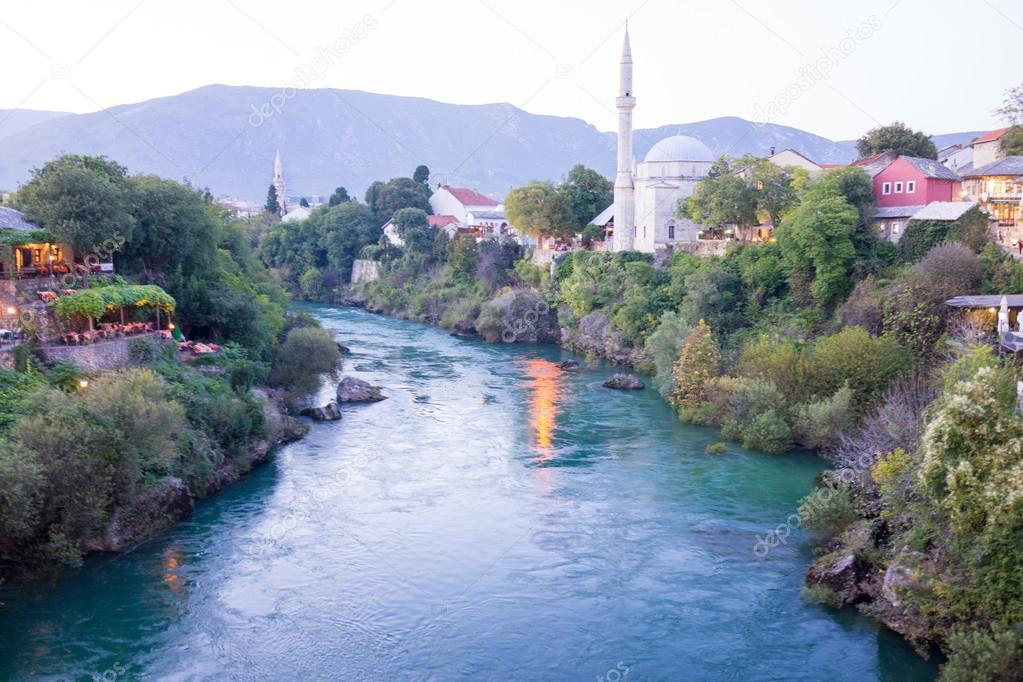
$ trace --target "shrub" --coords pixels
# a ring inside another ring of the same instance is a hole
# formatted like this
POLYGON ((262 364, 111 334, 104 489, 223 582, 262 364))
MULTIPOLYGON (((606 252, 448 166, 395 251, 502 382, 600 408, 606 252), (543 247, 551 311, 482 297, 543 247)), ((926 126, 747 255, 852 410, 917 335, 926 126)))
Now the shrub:
POLYGON ((736 373, 740 376, 758 379, 769 382, 778 388, 790 404, 804 401, 809 392, 810 372, 810 363, 808 354, 801 343, 790 339, 780 339, 762 335, 745 349, 736 367, 736 373))
POLYGON ((710 327, 701 319, 696 328, 688 335, 673 369, 674 383, 672 400, 677 406, 692 407, 703 401, 707 383, 716 375, 720 358, 720 352, 710 327))
POLYGON ((805 448, 817 450, 828 450, 835 446, 841 433, 849 428, 853 420, 852 403, 854 394, 848 385, 844 385, 830 397, 798 406, 793 413, 793 430, 797 442, 805 448))
POLYGON ((803 528, 819 532, 828 537, 834 537, 840 534, 856 520, 857 516, 848 485, 841 483, 816 487, 800 504, 798 511, 803 528))
POLYGON ((311 327, 300 327, 291 330, 278 351, 270 376, 270 381, 273 385, 283 387, 294 395, 304 395, 313 391, 318 385, 321 375, 335 371, 341 362, 340 352, 331 334, 323 329, 311 327))
POLYGON ((801 591, 802 598, 808 602, 831 608, 841 608, 844 604, 843 598, 833 590, 823 585, 813 585, 811 586, 804 586, 801 591))
POLYGON ((944 682, 970 682, 989 681, 993 682, 1017 680, 1023 667, 1023 640, 1018 629, 997 622, 991 629, 980 625, 975 625, 957 629, 948 637, 948 662, 942 667, 940 679, 944 682))
POLYGON ((813 395, 819 397, 831 396, 845 384, 854 392, 854 408, 860 415, 876 401, 901 373, 912 367, 912 355, 887 337, 872 337, 862 327, 848 327, 834 335, 819 339, 813 349, 810 374, 813 395))
POLYGON ((778 454, 791 449, 792 445, 791 431, 785 421, 773 408, 757 415, 742 430, 742 442, 744 447, 761 451, 770 454, 778 454))
POLYGON ((667 397, 671 395, 674 383, 673 368, 675 362, 688 335, 689 329, 687 324, 683 318, 673 311, 667 311, 662 314, 656 328, 646 339, 645 346, 652 359, 655 369, 653 384, 656 389, 662 396, 667 397))
POLYGON ((727 445, 722 442, 715 442, 717 443, 708 444, 704 450, 706 454, 723 454, 727 452, 727 445))

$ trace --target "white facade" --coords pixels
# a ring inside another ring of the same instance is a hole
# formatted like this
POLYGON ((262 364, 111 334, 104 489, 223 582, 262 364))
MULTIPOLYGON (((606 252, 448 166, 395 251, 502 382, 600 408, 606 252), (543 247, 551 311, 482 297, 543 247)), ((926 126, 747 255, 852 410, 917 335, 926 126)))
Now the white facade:
POLYGON ((468 217, 469 212, 503 212, 503 205, 496 201, 471 190, 463 188, 454 188, 441 184, 428 200, 433 214, 438 215, 451 215, 464 224, 470 224, 468 217))
POLYGON ((632 86, 633 65, 628 31, 626 28, 619 73, 619 92, 615 102, 619 117, 618 146, 618 168, 614 188, 612 251, 633 250, 652 253, 662 248, 682 242, 696 241, 701 227, 686 219, 675 218, 679 201, 693 195, 698 181, 706 177, 714 160, 711 150, 700 141, 688 136, 678 135, 663 139, 651 148, 642 162, 634 166, 632 151, 632 112, 636 104, 632 86))
POLYGON ((290 211, 289 211, 282 216, 282 222, 289 223, 301 221, 307 219, 311 214, 311 209, 309 208, 299 206, 290 211))
POLYGON ((283 216, 288 213, 288 205, 286 184, 284 179, 282 162, 279 150, 277 150, 275 158, 274 173, 272 183, 276 191, 278 204, 280 208, 280 215, 283 216))

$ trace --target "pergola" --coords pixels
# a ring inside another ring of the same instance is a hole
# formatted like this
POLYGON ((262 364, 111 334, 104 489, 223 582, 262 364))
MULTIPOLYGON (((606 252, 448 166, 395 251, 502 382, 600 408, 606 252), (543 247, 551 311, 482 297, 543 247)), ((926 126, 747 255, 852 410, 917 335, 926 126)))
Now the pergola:
POLYGON ((125 325, 125 309, 136 311, 142 309, 155 312, 157 330, 161 330, 161 312, 169 322, 175 307, 175 300, 160 287, 155 285, 112 284, 112 285, 84 289, 55 299, 50 304, 57 316, 66 319, 83 319, 87 321, 90 333, 94 328, 94 324, 107 315, 119 312, 121 325, 125 325))

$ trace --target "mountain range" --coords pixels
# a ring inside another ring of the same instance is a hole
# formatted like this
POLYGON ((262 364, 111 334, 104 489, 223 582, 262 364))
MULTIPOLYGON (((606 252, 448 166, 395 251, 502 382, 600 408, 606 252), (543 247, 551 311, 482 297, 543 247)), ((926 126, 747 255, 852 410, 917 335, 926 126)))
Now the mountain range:
MULTIPOLYGON (((281 151, 289 195, 327 195, 340 184, 359 197, 371 181, 410 174, 419 163, 432 169, 431 181, 471 187, 501 199, 510 188, 534 179, 559 180, 576 163, 586 164, 611 178, 615 167, 616 136, 577 118, 533 114, 506 103, 475 105, 450 104, 427 99, 332 89, 288 90, 240 86, 210 85, 180 94, 83 114, 26 110, 0 110, 0 188, 11 190, 30 177, 31 170, 62 153, 102 154, 127 166, 131 172, 154 174, 210 188, 215 195, 262 201, 270 183, 276 149, 281 151)), ((634 144, 637 159, 663 137, 681 133, 701 139, 717 155, 767 154, 771 148, 792 148, 820 163, 845 163, 855 158, 855 141, 833 141, 796 128, 767 123, 760 126, 738 117, 725 117, 635 131, 634 144)), ((982 130, 934 136, 937 147, 971 141, 982 130)))

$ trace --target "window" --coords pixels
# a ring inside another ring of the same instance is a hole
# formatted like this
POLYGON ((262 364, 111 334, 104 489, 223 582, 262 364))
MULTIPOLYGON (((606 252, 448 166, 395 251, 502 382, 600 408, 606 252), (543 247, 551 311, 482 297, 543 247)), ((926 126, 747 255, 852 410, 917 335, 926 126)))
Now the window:
POLYGON ((903 193, 903 183, 900 181, 898 181, 894 183, 894 193, 898 194, 899 193, 903 193))
POLYGON ((673 224, 669 224, 668 227, 668 237, 671 241, 675 239, 675 225, 673 224))
POLYGON ((890 182, 886 182, 882 184, 882 194, 885 195, 890 195, 891 193, 891 184, 890 182))
POLYGON ((900 222, 894 222, 891 224, 892 230, 892 234, 898 234, 900 230, 901 224, 900 222))
POLYGON ((906 193, 910 193, 910 194, 915 192, 915 181, 907 181, 906 184, 906 193))

